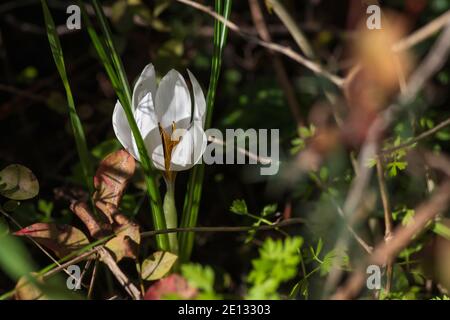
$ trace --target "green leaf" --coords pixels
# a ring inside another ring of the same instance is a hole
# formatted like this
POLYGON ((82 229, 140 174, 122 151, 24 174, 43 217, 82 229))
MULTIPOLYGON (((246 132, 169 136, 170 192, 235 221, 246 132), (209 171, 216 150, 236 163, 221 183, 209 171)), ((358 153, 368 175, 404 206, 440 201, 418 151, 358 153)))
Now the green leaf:
POLYGON ((280 239, 274 240, 270 238, 266 239, 259 251, 259 258, 252 261, 253 268, 248 277, 248 282, 255 284, 260 284, 269 279, 275 280, 277 284, 290 279, 296 275, 297 271, 297 266, 301 259, 299 251, 303 243, 303 239, 299 237, 295 237, 291 238, 286 238, 283 243, 280 239))
POLYGON ((92 165, 83 128, 75 107, 73 96, 67 76, 62 48, 56 30, 55 25, 47 4, 46 0, 41 0, 48 39, 54 60, 65 89, 69 111, 69 115, 79 157, 82 165, 85 182, 90 192, 93 192, 92 178, 93 176, 93 165, 92 165))
POLYGON ((196 288, 205 292, 214 292, 214 280, 215 278, 213 269, 209 266, 204 266, 197 264, 192 263, 190 264, 185 264, 181 266, 181 272, 183 276, 187 279, 190 285, 196 288))
POLYGON ((450 240, 450 229, 448 226, 441 222, 435 222, 433 226, 432 231, 437 234, 448 240, 450 240))
POLYGON ((9 234, 10 232, 9 227, 7 223, 7 222, 4 217, 0 215, 0 239, 5 236, 9 234))
POLYGON ((349 265, 349 258, 345 251, 341 250, 333 250, 329 252, 324 256, 322 264, 320 266, 320 273, 322 276, 328 274, 333 267, 342 268, 347 268, 349 265))
MULTIPOLYGON (((223 51, 226 41, 228 28, 221 22, 215 19, 214 26, 214 37, 213 41, 214 45, 209 86, 206 101, 207 107, 206 114, 205 129, 209 128, 211 125, 217 86, 221 68, 223 51)), ((203 163, 194 167, 190 175, 186 194, 180 227, 192 227, 196 226, 197 222, 199 208, 202 192, 202 186, 205 168, 203 163)), ((189 260, 192 251, 194 240, 194 233, 189 232, 179 234, 180 261, 184 262, 189 260)), ((215 11, 223 16, 226 20, 229 18, 231 12, 232 0, 215 0, 215 11)))
POLYGON ((269 204, 271 205, 266 205, 263 209, 262 213, 261 214, 262 217, 266 217, 271 215, 275 213, 277 209, 277 204, 269 204))
POLYGON ((32 261, 25 246, 17 239, 13 237, 8 234, 8 230, 5 224, 0 220, 0 268, 11 278, 15 280, 31 272, 35 269, 34 263, 32 261))
POLYGON ((403 226, 405 226, 409 224, 413 219, 415 214, 415 210, 413 209, 407 209, 403 218, 402 217, 402 222, 401 222, 403 226))
POLYGON ((448 130, 442 130, 436 133, 436 138, 442 141, 450 141, 450 131, 448 130))
POLYGON ((21 165, 16 164, 12 164, 3 169, 0 173, 0 194, 10 199, 15 200, 26 200, 34 197, 38 194, 39 190, 39 184, 37 179, 31 170, 21 165))
POLYGON ((166 275, 170 270, 173 266, 178 258, 176 255, 169 252, 158 251, 154 253, 143 261, 141 269, 141 279, 149 281, 156 280, 160 279, 166 275))
POLYGON ((105 158, 108 154, 112 153, 118 150, 122 147, 120 143, 117 139, 109 139, 111 140, 106 140, 96 146, 91 150, 91 154, 97 159, 101 159, 105 158))
POLYGON ((3 209, 8 212, 13 212, 19 207, 21 203, 19 201, 13 200, 9 200, 2 205, 3 209))
POLYGON ((239 199, 235 200, 234 200, 230 208, 230 211, 236 214, 243 215, 249 214, 248 213, 248 211, 247 206, 245 200, 239 199))
POLYGON ((322 250, 323 246, 323 242, 322 238, 319 238, 315 252, 315 256, 318 257, 320 254, 322 250))
MULTIPOLYGON (((166 225, 163 211, 161 198, 152 165, 141 134, 136 122, 131 104, 131 90, 120 58, 116 50, 112 38, 112 34, 102 8, 97 0, 92 0, 94 11, 99 21, 102 32, 102 38, 97 34, 90 21, 89 16, 82 1, 78 0, 78 3, 82 11, 83 20, 92 42, 106 71, 125 113, 138 149, 141 161, 140 163, 145 175, 145 181, 150 202, 154 226, 156 230, 161 230, 166 229, 166 225)), ((169 250, 168 234, 161 234, 156 236, 156 241, 159 249, 165 251, 169 250)))

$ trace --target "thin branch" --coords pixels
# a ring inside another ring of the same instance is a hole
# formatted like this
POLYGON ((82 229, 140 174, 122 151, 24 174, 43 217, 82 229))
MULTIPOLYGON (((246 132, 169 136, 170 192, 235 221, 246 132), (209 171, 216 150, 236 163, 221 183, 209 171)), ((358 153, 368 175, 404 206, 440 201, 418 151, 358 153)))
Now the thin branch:
POLYGON ((440 123, 433 128, 424 132, 410 140, 403 143, 397 146, 392 147, 390 148, 386 148, 381 150, 380 153, 384 154, 388 154, 397 151, 411 146, 422 140, 427 138, 433 135, 444 128, 448 126, 450 126, 450 118, 449 118, 444 121, 440 123))
MULTIPOLYGON (((299 47, 303 52, 308 59, 314 59, 315 55, 312 48, 303 32, 298 28, 297 24, 290 14, 278 0, 268 0, 273 10, 283 23, 293 37, 295 41, 299 47)), ((270 40, 263 38, 263 40, 270 41, 270 40)))
POLYGON ((71 265, 72 265, 89 258, 92 255, 98 251, 100 247, 96 247, 64 263, 59 265, 41 276, 44 278, 50 277, 58 272, 65 269, 71 265))
POLYGON ((364 266, 355 271, 343 286, 339 288, 332 298, 341 300, 352 299, 358 295, 365 282, 366 277, 365 266, 370 265, 383 265, 386 261, 393 260, 400 251, 409 245, 416 235, 422 232, 430 221, 447 208, 450 201, 450 179, 442 184, 429 200, 416 207, 414 219, 405 226, 398 226, 393 235, 391 241, 382 243, 376 247, 373 254, 369 258, 364 266))
MULTIPOLYGON (((256 161, 261 164, 266 165, 270 164, 272 163, 272 159, 267 157, 258 156, 258 155, 249 151, 244 148, 240 147, 236 147, 236 151, 246 156, 251 159, 256 161)), ((222 140, 212 136, 208 136, 208 141, 218 145, 225 146, 226 146, 226 143, 222 140)))
POLYGON ((230 29, 249 41, 257 44, 261 46, 280 53, 292 59, 310 70, 334 83, 337 87, 342 88, 344 84, 344 79, 331 73, 319 64, 311 61, 302 56, 288 47, 271 42, 264 41, 259 38, 245 32, 237 25, 231 21, 216 13, 211 7, 203 5, 191 0, 175 0, 181 3, 188 5, 213 17, 223 23, 230 29))
POLYGON ((433 20, 429 23, 397 43, 393 45, 392 49, 394 52, 398 52, 403 51, 409 49, 419 43, 432 36, 449 23, 450 23, 450 10, 445 12, 445 13, 433 20))
MULTIPOLYGON (((390 203, 385 180, 384 177, 384 169, 383 160, 381 157, 377 157, 376 163, 378 182, 384 211, 385 231, 384 239, 387 244, 392 238, 393 227, 393 221, 390 203)), ((386 272, 386 276, 387 280, 385 289, 386 293, 389 293, 391 289, 393 276, 393 260, 387 260, 386 272)))
POLYGON ((158 230, 143 232, 141 233, 141 237, 152 237, 159 234, 175 233, 184 232, 196 232, 200 233, 207 232, 245 232, 254 230, 258 231, 262 231, 271 230, 292 225, 305 223, 305 220, 301 218, 292 218, 280 222, 269 225, 255 226, 242 226, 230 227, 226 226, 218 227, 194 227, 178 228, 174 228, 162 230, 158 230))
MULTIPOLYGON (((372 169, 367 166, 367 162, 375 157, 379 148, 379 143, 383 133, 387 130, 394 120, 396 115, 406 107, 423 87, 440 68, 447 58, 450 48, 450 25, 448 25, 444 31, 439 37, 422 62, 409 79, 404 93, 401 93, 397 99, 398 102, 391 105, 377 116, 369 128, 366 140, 363 145, 358 159, 359 173, 352 182, 343 208, 347 218, 351 218, 363 199, 363 195, 370 180, 372 173, 372 169)), ((325 288, 325 294, 328 294, 337 284, 343 271, 335 268, 329 273, 325 288)), ((343 234, 337 242, 336 247, 347 247, 349 239, 348 235, 343 234)))
POLYGON ((111 254, 108 250, 103 247, 99 247, 98 251, 101 261, 105 263, 125 290, 134 300, 141 300, 142 298, 140 291, 136 287, 122 271, 119 267, 111 254))
POLYGON ((98 262, 99 262, 98 258, 96 258, 90 282, 87 296, 89 300, 90 299, 92 298, 92 294, 94 286, 94 285, 96 278, 98 267, 98 262))
MULTIPOLYGON (((284 91, 287 103, 294 118, 297 126, 301 126, 303 122, 299 110, 300 110, 300 106, 295 95, 295 92, 291 83, 289 80, 285 67, 282 60, 279 55, 271 50, 268 51, 272 59, 274 71, 283 91, 284 91)), ((268 42, 272 41, 270 34, 261 9, 258 0, 249 0, 249 4, 251 11, 253 21, 256 29, 259 35, 263 40, 268 42)))
POLYGON ((406 89, 400 100, 404 104, 409 103, 423 87, 425 83, 431 79, 434 74, 442 68, 447 60, 450 50, 450 22, 449 22, 442 33, 433 45, 428 54, 423 61, 411 76, 406 89))

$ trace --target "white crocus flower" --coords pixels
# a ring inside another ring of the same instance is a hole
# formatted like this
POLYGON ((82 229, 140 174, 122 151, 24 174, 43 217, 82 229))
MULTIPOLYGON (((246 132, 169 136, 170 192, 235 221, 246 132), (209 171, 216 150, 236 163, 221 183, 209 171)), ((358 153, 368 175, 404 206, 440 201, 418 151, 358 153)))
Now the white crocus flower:
MULTIPOLYGON (((133 112, 138 127, 144 140, 149 156, 157 169, 164 171, 166 179, 173 180, 175 171, 187 170, 199 162, 206 147, 207 139, 203 129, 204 128, 206 104, 204 95, 200 86, 193 74, 188 70, 190 81, 192 85, 194 102, 192 107, 190 93, 187 84, 181 74, 174 70, 169 71, 162 79, 158 86, 156 82, 155 70, 152 64, 148 64, 144 69, 134 87, 132 99, 133 112)), ((118 100, 113 113, 113 128, 118 139, 125 148, 139 162, 139 153, 124 111, 118 100)))

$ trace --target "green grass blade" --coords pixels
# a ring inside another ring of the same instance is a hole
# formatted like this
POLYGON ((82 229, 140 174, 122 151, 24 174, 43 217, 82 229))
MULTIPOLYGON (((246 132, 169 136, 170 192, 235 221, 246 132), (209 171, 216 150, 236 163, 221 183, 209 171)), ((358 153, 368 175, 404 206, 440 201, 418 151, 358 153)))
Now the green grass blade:
MULTIPOLYGON (((100 38, 90 24, 88 24, 88 32, 95 47, 112 83, 124 110, 138 148, 141 161, 141 165, 145 174, 145 179, 151 206, 154 226, 156 230, 161 230, 166 228, 166 224, 162 207, 162 203, 151 162, 149 157, 141 134, 136 123, 133 113, 133 108, 131 104, 131 90, 120 58, 115 48, 108 23, 101 7, 97 0, 92 1, 96 15, 99 20, 104 41, 100 38)), ((159 250, 169 250, 168 235, 160 235, 156 239, 159 250)), ((85 21, 88 19, 84 10, 85 21)))
POLYGON ((47 4, 45 0, 41 0, 48 39, 54 60, 66 92, 67 99, 71 124, 76 144, 77 151, 81 162, 84 177, 91 195, 93 191, 93 167, 88 149, 84 132, 81 122, 76 111, 74 100, 67 76, 62 49, 58 36, 56 32, 55 25, 47 4))
MULTIPOLYGON (((209 128, 211 124, 215 98, 216 91, 221 68, 223 48, 226 42, 228 28, 224 24, 215 19, 214 28, 214 47, 212 60, 210 81, 207 96, 207 111, 205 124, 205 128, 209 128)), ((202 186, 205 169, 203 163, 194 167, 189 178, 188 186, 183 209, 183 213, 180 227, 194 227, 197 223, 199 209, 202 191, 202 186)), ((194 233, 183 233, 179 235, 179 252, 181 262, 187 262, 190 258, 194 242, 194 233)), ((215 11, 228 19, 231 11, 232 0, 215 0, 215 11)))

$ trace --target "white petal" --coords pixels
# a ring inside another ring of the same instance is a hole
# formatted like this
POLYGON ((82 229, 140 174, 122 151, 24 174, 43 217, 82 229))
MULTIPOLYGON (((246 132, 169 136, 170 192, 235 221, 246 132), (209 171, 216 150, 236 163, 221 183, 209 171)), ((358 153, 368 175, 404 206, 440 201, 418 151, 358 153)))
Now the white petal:
POLYGON ((135 84, 133 92, 132 101, 132 105, 135 110, 139 103, 143 98, 146 94, 150 92, 152 96, 152 100, 155 101, 156 93, 156 79, 155 70, 152 64, 148 64, 144 69, 135 84))
POLYGON ((177 128, 187 128, 190 122, 191 114, 191 103, 190 94, 185 81, 181 75, 181 74, 174 70, 170 70, 164 77, 159 84, 156 94, 156 112, 158 120, 164 129, 169 129, 174 121, 176 124, 177 128))
POLYGON ((205 124, 206 106, 206 102, 204 94, 201 87, 198 82, 194 75, 188 70, 187 71, 193 88, 194 100, 194 110, 193 121, 200 121, 202 124, 203 129, 205 124))
POLYGON ((143 138, 147 136, 149 132, 155 129, 155 128, 159 130, 158 128, 158 124, 155 112, 154 104, 152 99, 152 95, 149 91, 139 102, 135 111, 135 116, 136 122, 143 138))
POLYGON ((138 155, 135 151, 133 145, 134 143, 132 137, 131 130, 129 125, 124 111, 119 101, 117 101, 113 113, 112 120, 113 124, 113 128, 117 138, 124 148, 137 160, 139 160, 138 155))
POLYGON ((165 171, 165 161, 163 148, 162 144, 160 145, 159 145, 153 150, 152 155, 152 162, 156 169, 160 170, 165 171))
MULTIPOLYGON (((152 95, 149 91, 141 100, 138 105, 134 115, 136 122, 146 146, 148 154, 152 155, 153 150, 162 143, 156 118, 153 101, 152 100, 152 95)), ((138 154, 138 149, 134 139, 133 140, 133 147, 136 154, 138 154)))
POLYGON ((199 162, 205 150, 207 142, 207 138, 205 133, 201 127, 201 122, 194 122, 189 130, 185 132, 181 139, 180 143, 176 146, 172 152, 171 159, 171 171, 180 171, 189 169, 199 162))

